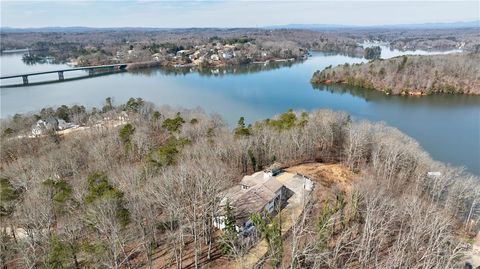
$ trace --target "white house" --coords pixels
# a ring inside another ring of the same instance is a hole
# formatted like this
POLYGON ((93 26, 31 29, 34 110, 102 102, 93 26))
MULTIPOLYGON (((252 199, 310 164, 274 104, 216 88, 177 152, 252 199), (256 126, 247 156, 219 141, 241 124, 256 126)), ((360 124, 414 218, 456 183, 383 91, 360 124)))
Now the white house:
POLYGON ((38 136, 43 134, 50 130, 54 131, 70 129, 71 128, 75 128, 79 126, 72 123, 66 122, 66 121, 62 119, 58 119, 51 117, 50 117, 44 120, 38 120, 34 127, 32 129, 32 133, 34 136, 38 136))
POLYGON ((43 119, 38 120, 34 127, 32 129, 32 134, 36 136, 38 135, 42 135, 43 134, 49 130, 56 130, 58 127, 58 120, 54 118, 50 117, 48 119, 42 120, 43 119))
POLYGON ((216 54, 214 54, 210 56, 210 59, 214 61, 219 61, 219 56, 216 54))
POLYGON ((233 58, 233 53, 232 53, 228 51, 224 51, 222 54, 222 57, 225 59, 229 59, 233 58))
POLYGON ((176 55, 179 56, 187 56, 191 54, 192 54, 194 53, 190 50, 180 50, 178 51, 177 51, 176 55))
POLYGON ((58 119, 57 121, 58 125, 57 126, 58 130, 63 130, 73 128, 75 128, 79 126, 72 123, 66 122, 66 121, 62 119, 58 119))
POLYGON ((224 196, 220 204, 221 209, 213 221, 214 226, 220 229, 225 229, 225 208, 227 204, 232 208, 237 232, 247 232, 253 229, 253 224, 250 219, 251 215, 255 213, 260 213, 273 214, 281 208, 285 201, 286 197, 286 187, 282 184, 273 176, 271 171, 262 171, 249 176, 245 176, 242 180, 239 185, 227 191, 224 196))
POLYGON ((32 131, 31 131, 34 136, 37 136, 43 134, 46 130, 45 126, 45 122, 43 120, 39 120, 32 129, 32 131))

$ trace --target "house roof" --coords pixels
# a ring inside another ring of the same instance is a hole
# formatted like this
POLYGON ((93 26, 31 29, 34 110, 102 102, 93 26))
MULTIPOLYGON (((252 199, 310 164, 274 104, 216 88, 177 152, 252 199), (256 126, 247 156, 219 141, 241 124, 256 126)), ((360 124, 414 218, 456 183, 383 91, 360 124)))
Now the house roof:
POLYGON ((225 197, 221 203, 222 207, 226 206, 227 201, 234 210, 237 225, 242 225, 252 214, 260 211, 264 208, 266 204, 273 200, 276 196, 276 192, 280 190, 283 186, 278 180, 270 176, 264 177, 264 172, 258 172, 243 179, 241 184, 250 184, 248 189, 234 188, 225 193, 225 197))
POLYGON ((239 197, 240 198, 231 204, 231 205, 234 210, 235 220, 238 226, 241 226, 250 218, 251 214, 261 211, 265 204, 270 201, 265 200, 264 195, 260 193, 249 190, 239 197))
POLYGON ((263 171, 261 171, 253 174, 244 176, 240 183, 240 185, 242 185, 250 187, 260 184, 261 184, 268 180, 269 176, 268 178, 263 171))
POLYGON ((265 181, 262 185, 269 190, 274 193, 281 189, 283 186, 283 184, 281 183, 276 179, 274 177, 270 177, 267 181, 265 181))

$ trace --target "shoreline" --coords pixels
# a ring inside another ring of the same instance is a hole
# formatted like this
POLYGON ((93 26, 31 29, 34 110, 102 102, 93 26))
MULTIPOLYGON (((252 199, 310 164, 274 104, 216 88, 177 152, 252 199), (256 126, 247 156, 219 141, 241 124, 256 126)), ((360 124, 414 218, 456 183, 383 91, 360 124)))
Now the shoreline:
POLYGON ((380 93, 384 93, 384 95, 391 96, 417 97, 427 96, 442 95, 449 96, 453 95, 466 96, 480 96, 480 94, 471 93, 457 92, 447 93, 449 92, 435 92, 427 93, 424 91, 419 90, 413 91, 408 91, 406 90, 396 94, 386 91, 373 87, 366 87, 349 83, 344 81, 332 82, 334 81, 325 80, 320 82, 310 82, 314 86, 320 86, 345 85, 349 86, 362 88, 362 89, 371 91, 375 91, 380 93))
POLYGON ((313 85, 318 84, 345 84, 383 92, 388 95, 420 96, 442 94, 480 95, 480 81, 477 75, 479 71, 478 64, 480 57, 480 53, 452 53, 450 54, 422 55, 406 55, 385 59, 378 59, 360 63, 338 65, 334 67, 328 66, 322 70, 318 70, 314 72, 310 80, 313 85))

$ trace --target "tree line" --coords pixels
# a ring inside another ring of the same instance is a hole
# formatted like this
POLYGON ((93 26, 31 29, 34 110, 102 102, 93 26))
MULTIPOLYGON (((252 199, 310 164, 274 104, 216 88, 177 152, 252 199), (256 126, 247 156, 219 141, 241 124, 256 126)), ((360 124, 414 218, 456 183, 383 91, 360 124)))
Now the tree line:
POLYGON ((480 72, 480 67, 478 64, 480 57, 480 53, 457 53, 445 55, 401 56, 385 60, 381 59, 373 60, 367 63, 349 65, 349 64, 340 65, 335 67, 328 67, 321 71, 316 71, 310 81, 314 84, 345 83, 350 85, 373 89, 384 92, 387 94, 424 95, 440 93, 453 94, 472 94, 476 95, 480 94, 480 79, 478 75, 480 72))
MULTIPOLYGON (((218 115, 207 116, 201 111, 156 107, 147 101, 132 98, 125 104, 116 106, 108 99, 103 109, 68 111, 71 118, 85 119, 81 124, 94 127, 97 119, 115 119, 122 113, 128 113, 128 123, 118 127, 98 127, 60 137, 54 133, 35 138, 17 138, 23 131, 19 118, 29 123, 29 114, 2 121, 0 185, 1 213, 0 261, 2 268, 125 268, 191 267, 200 268, 218 258, 215 253, 225 242, 225 237, 219 238, 212 224, 213 217, 218 210, 222 191, 236 184, 242 176, 260 170, 274 162, 290 165, 311 161, 345 164, 361 178, 349 191, 340 191, 330 203, 321 203, 318 197, 313 197, 287 239, 275 232, 275 225, 267 227, 260 219, 255 220, 272 242, 269 259, 273 266, 303 268, 361 268, 382 267, 415 268, 448 268, 456 265, 466 246, 455 234, 460 231, 472 233, 480 229, 480 189, 477 178, 460 169, 435 162, 419 147, 418 143, 396 129, 383 124, 352 120, 346 113, 321 110, 309 112, 288 111, 272 118, 250 124, 243 118, 232 131, 218 115), (433 178, 428 176, 428 171, 440 171, 441 175, 433 178), (4 132, 8 127, 15 132, 4 132)), ((234 259, 243 254, 242 245, 232 243, 228 257, 234 259)))

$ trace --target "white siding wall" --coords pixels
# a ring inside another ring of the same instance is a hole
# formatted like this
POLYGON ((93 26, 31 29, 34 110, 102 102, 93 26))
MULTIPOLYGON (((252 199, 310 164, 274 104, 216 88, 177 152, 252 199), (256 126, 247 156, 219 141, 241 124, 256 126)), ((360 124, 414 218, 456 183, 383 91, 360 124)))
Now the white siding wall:
POLYGON ((213 219, 213 223, 214 227, 215 227, 222 230, 225 229, 225 217, 223 216, 218 216, 213 219))

